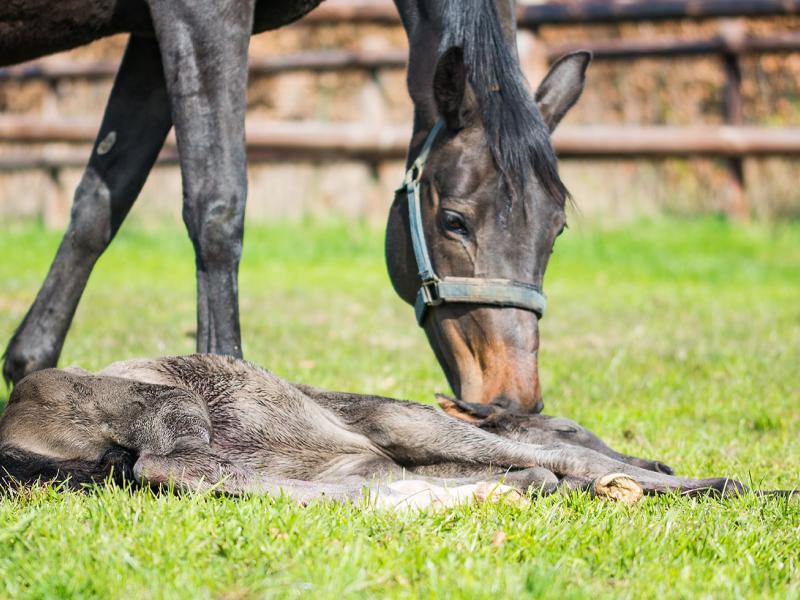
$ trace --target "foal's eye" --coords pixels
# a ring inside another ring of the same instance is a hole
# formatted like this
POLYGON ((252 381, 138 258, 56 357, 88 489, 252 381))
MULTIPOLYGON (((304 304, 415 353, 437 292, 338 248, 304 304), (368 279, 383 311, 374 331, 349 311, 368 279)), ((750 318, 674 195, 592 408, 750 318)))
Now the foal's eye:
POLYGON ((461 235, 466 235, 468 232, 466 223, 463 217, 459 214, 453 211, 445 210, 443 213, 443 223, 446 230, 461 235))

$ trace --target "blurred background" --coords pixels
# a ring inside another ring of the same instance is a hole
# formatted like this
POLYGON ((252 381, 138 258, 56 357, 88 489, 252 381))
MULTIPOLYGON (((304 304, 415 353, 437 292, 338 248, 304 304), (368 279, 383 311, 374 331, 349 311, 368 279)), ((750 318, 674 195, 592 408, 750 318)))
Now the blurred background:
MULTIPOLYGON (((605 0, 590 2, 520 2, 518 47, 527 77, 535 87, 552 61, 570 49, 587 48, 596 51, 584 95, 555 136, 563 174, 584 219, 620 222, 651 214, 722 214, 738 220, 800 217, 800 188, 797 184, 800 128, 800 4, 771 0, 706 0, 699 2, 605 0)), ((406 38, 389 0, 328 0, 301 23, 253 38, 249 93, 248 138, 251 165, 248 217, 251 221, 328 218, 382 223, 401 176, 413 109, 405 87, 406 38)), ((33 63, 0 70, 0 213, 4 222, 39 221, 55 229, 65 227, 73 194, 90 149, 126 38, 122 35, 33 63)), ((173 145, 167 147, 132 213, 135 222, 180 222, 180 179, 173 145)))
MULTIPOLYGON (((687 476, 727 475, 764 489, 797 488, 800 459, 800 0, 585 0, 520 4, 519 53, 533 87, 558 55, 578 47, 596 51, 584 95, 554 137, 564 178, 576 201, 568 232, 558 239, 545 281, 549 313, 541 322, 540 370, 547 414, 574 418, 620 451, 662 460, 687 476)), ((185 597, 188 588, 201 597, 383 597, 800 598, 800 514, 797 503, 750 497, 723 502, 676 498, 653 501, 636 510, 556 496, 538 501, 517 518, 490 506, 445 515, 402 518, 305 508, 252 499, 178 498, 116 490, 61 495, 45 487, 41 492, 4 494, 0 507, 0 597, 185 597), (510 535, 500 548, 491 539, 499 526, 510 535)), ((383 225, 402 171, 413 111, 405 86, 406 37, 389 0, 327 0, 301 23, 253 38, 248 123, 250 194, 239 290, 245 357, 293 381, 430 403, 449 387, 410 308, 397 297, 388 280, 383 255, 383 225)), ((27 312, 56 252, 126 39, 123 35, 0 73, 0 353, 27 312)), ((94 370, 131 357, 192 353, 196 346, 195 254, 181 221, 181 187, 174 146, 168 145, 121 232, 95 266, 59 362, 94 370)), ((0 408, 10 391, 0 383, 0 408)))

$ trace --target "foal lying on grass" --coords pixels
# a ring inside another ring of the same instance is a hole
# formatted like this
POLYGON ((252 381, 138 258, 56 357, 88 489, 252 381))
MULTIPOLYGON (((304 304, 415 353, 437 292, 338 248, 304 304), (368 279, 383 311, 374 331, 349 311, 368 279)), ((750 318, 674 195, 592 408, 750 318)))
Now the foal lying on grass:
POLYGON ((302 502, 323 498, 338 500, 367 500, 379 506, 396 507, 449 504, 501 495, 523 499, 516 490, 548 493, 560 488, 582 488, 630 502, 645 494, 676 490, 685 493, 740 491, 744 486, 727 478, 697 480, 675 477, 663 464, 617 454, 592 434, 568 420, 545 417, 478 413, 480 408, 440 399, 447 412, 472 420, 472 424, 419 404, 386 398, 331 392, 288 382, 267 371, 242 360, 209 355, 121 361, 96 374, 73 368, 43 370, 27 376, 16 386, 0 423, 0 463, 6 476, 26 483, 40 479, 67 480, 72 486, 113 476, 155 486, 170 482, 184 490, 216 489, 226 493, 284 493, 302 502))

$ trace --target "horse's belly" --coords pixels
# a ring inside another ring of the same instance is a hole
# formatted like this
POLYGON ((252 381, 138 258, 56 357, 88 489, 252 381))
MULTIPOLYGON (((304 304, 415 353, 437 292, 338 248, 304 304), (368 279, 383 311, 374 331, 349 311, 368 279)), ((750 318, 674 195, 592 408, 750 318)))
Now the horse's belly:
POLYGON ((105 36, 124 31, 134 31, 151 29, 149 15, 144 0, 22 0, 6 0, 0 3, 0 66, 10 65, 83 45, 105 36))
POLYGON ((279 28, 299 19, 321 3, 323 0, 258 0, 255 11, 254 26, 254 32, 260 32, 279 28))

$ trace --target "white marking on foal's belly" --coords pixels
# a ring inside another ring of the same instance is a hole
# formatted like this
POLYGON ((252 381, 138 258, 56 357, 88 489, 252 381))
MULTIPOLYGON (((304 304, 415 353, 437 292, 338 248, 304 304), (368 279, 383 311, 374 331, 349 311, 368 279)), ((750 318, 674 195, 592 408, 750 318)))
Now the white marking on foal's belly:
POLYGON ((373 507, 398 511, 429 508, 445 508, 477 502, 499 502, 503 500, 519 506, 527 506, 529 502, 525 495, 514 488, 495 482, 483 482, 449 487, 439 486, 423 480, 402 480, 380 485, 370 491, 370 501, 373 507))

